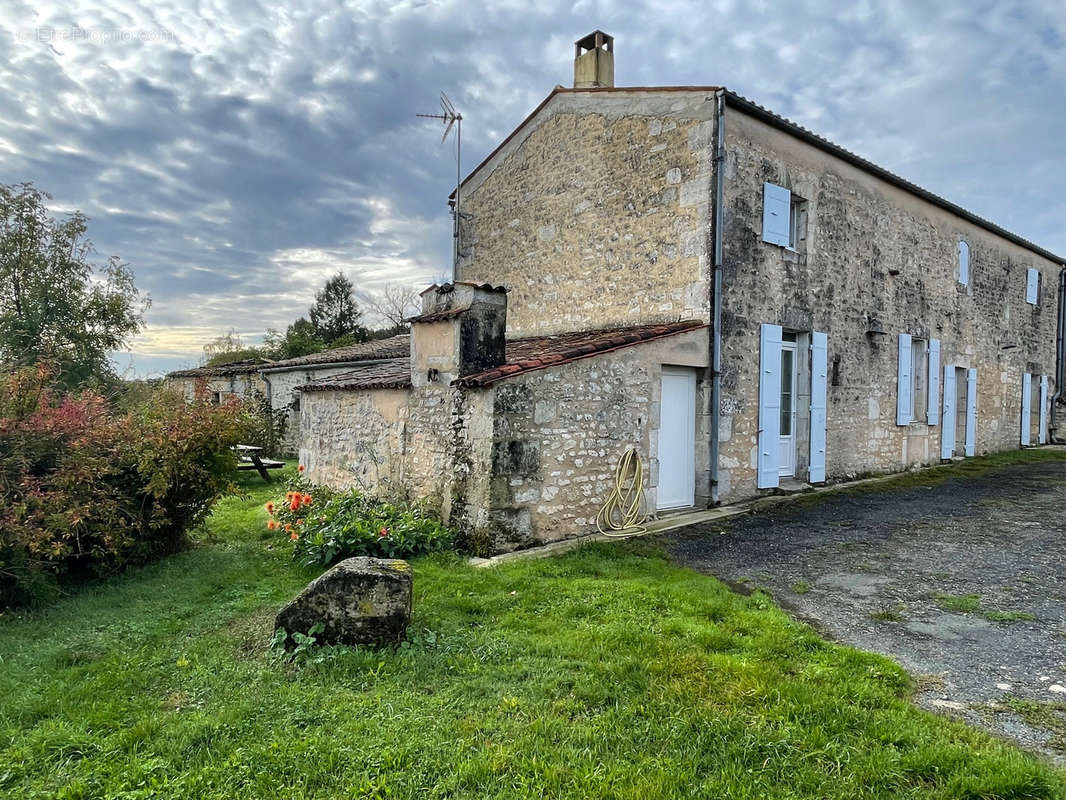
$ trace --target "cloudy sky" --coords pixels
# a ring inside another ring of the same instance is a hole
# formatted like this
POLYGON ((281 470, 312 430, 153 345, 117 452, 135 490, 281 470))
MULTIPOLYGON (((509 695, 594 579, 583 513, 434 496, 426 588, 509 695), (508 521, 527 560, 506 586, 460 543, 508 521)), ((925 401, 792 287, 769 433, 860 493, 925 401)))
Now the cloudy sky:
POLYGON ((616 85, 723 84, 1053 251, 1066 252, 1066 4, 1058 0, 973 0, 793 3, 762 0, 603 2, 363 2, 359 0, 301 0, 288 3, 247 0, 69 0, 60 4, 4 0, 0 14, 0 183, 31 181, 51 193, 57 210, 81 209, 91 217, 90 234, 101 256, 118 254, 134 267, 138 285, 153 298, 147 329, 118 360, 120 367, 143 375, 196 362, 205 341, 234 328, 250 341, 306 312, 315 291, 329 275, 341 269, 368 295, 387 283, 420 285, 450 270, 450 231, 445 200, 454 180, 454 155, 432 123, 413 116, 434 109, 444 89, 464 115, 464 171, 479 162, 555 85, 572 83, 573 40, 598 27, 616 36, 616 85))

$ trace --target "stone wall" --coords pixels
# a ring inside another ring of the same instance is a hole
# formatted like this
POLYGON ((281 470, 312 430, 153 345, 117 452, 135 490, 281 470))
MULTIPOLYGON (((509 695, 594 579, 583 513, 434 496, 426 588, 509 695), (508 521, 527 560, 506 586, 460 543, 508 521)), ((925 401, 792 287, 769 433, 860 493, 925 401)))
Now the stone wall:
POLYGON ((494 386, 490 460, 478 467, 491 478, 487 486, 488 523, 496 551, 505 551, 596 531, 596 514, 611 491, 616 462, 628 448, 635 447, 644 463, 649 507, 654 513, 656 502, 660 378, 663 365, 697 367, 696 466, 696 507, 705 507, 709 498, 709 386, 703 381, 709 348, 709 330, 700 329, 684 334, 512 378, 494 386))
POLYGON ((940 460, 940 425, 896 425, 898 333, 941 340, 941 363, 978 369, 977 453, 1018 447, 1022 372, 1054 374, 1057 265, 732 108, 727 111, 722 405, 721 496, 727 502, 756 493, 760 323, 782 324, 786 329, 827 331, 829 356, 827 475, 830 479, 899 469, 940 460), (780 184, 808 202, 806 245, 794 252, 762 242, 763 183, 780 184), (1026 270, 1031 266, 1042 270, 1042 293, 1037 307, 1025 303, 1026 270), (970 247, 970 283, 963 287, 957 280, 957 243, 962 238, 970 247), (867 335, 871 317, 880 321, 886 335, 867 335))
POLYGON ((265 397, 266 387, 258 373, 250 373, 231 376, 207 377, 167 377, 164 381, 164 385, 182 395, 188 403, 195 398, 198 385, 202 387, 209 397, 221 392, 224 401, 227 396, 234 395, 242 399, 253 399, 258 394, 265 397))
POLYGON ((406 436, 409 396, 408 390, 381 389, 357 391, 317 391, 304 394, 301 405, 299 460, 305 467, 305 476, 314 483, 339 488, 355 487, 373 494, 388 494, 403 486, 407 450, 406 436))
POLYGON ((282 452, 286 454, 297 454, 300 444, 301 409, 298 388, 312 381, 350 371, 350 367, 318 367, 270 373, 266 374, 265 381, 269 383, 269 394, 272 408, 275 412, 284 410, 286 414, 286 427, 281 442, 282 452))
POLYGON ((709 320, 709 272, 708 251, 713 95, 706 91, 620 92, 595 93, 565 90, 554 95, 542 110, 512 137, 491 160, 471 176, 463 188, 463 248, 459 279, 505 285, 509 291, 508 335, 514 337, 587 329, 692 319, 709 320))

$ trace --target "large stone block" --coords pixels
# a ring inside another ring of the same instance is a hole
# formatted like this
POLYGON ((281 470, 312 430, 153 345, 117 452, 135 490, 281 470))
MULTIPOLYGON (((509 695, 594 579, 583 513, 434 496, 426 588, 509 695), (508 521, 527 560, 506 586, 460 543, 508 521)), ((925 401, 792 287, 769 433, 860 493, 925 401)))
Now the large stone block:
MULTIPOLYGON (((293 600, 282 609, 276 617, 275 630, 283 629, 290 635, 295 632, 307 633, 315 624, 323 624, 324 630, 316 639, 327 644, 361 645, 399 644, 403 640, 411 613, 412 574, 408 563, 402 560, 355 557, 342 561, 314 580, 293 600)), ((285 645, 292 645, 291 638, 285 645)))

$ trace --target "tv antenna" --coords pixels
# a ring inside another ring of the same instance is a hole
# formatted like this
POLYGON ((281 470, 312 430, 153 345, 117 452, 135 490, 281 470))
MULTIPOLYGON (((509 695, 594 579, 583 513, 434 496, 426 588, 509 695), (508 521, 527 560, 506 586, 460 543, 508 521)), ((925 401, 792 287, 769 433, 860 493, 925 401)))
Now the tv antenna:
POLYGON ((461 128, 462 116, 455 108, 443 90, 440 95, 441 114, 416 114, 416 117, 442 120, 444 127, 441 143, 445 142, 454 125, 456 132, 456 151, 457 171, 455 197, 453 207, 454 224, 453 229, 453 262, 452 279, 456 281, 458 268, 461 209, 460 199, 461 177, 461 128))

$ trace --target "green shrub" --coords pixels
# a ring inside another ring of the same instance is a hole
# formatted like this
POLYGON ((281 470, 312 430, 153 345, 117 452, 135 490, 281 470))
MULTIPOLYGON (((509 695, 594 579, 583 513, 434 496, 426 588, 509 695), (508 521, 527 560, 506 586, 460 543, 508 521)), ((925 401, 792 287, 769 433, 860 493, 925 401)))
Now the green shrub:
POLYGON ((356 490, 338 491, 311 486, 298 477, 281 500, 267 504, 269 529, 280 531, 293 542, 293 558, 308 566, 327 566, 350 556, 370 556, 388 558, 401 558, 449 549, 455 546, 455 534, 435 517, 425 505, 417 503, 390 502, 365 495, 356 490))
POLYGON ((230 489, 237 461, 230 447, 242 438, 244 415, 236 406, 215 407, 202 400, 189 405, 167 392, 158 392, 121 415, 111 410, 102 397, 89 391, 76 396, 53 393, 47 367, 16 370, 0 377, 0 607, 40 600, 56 588, 56 579, 65 574, 107 574, 175 551, 184 545, 186 530, 204 518, 217 498, 230 489))

